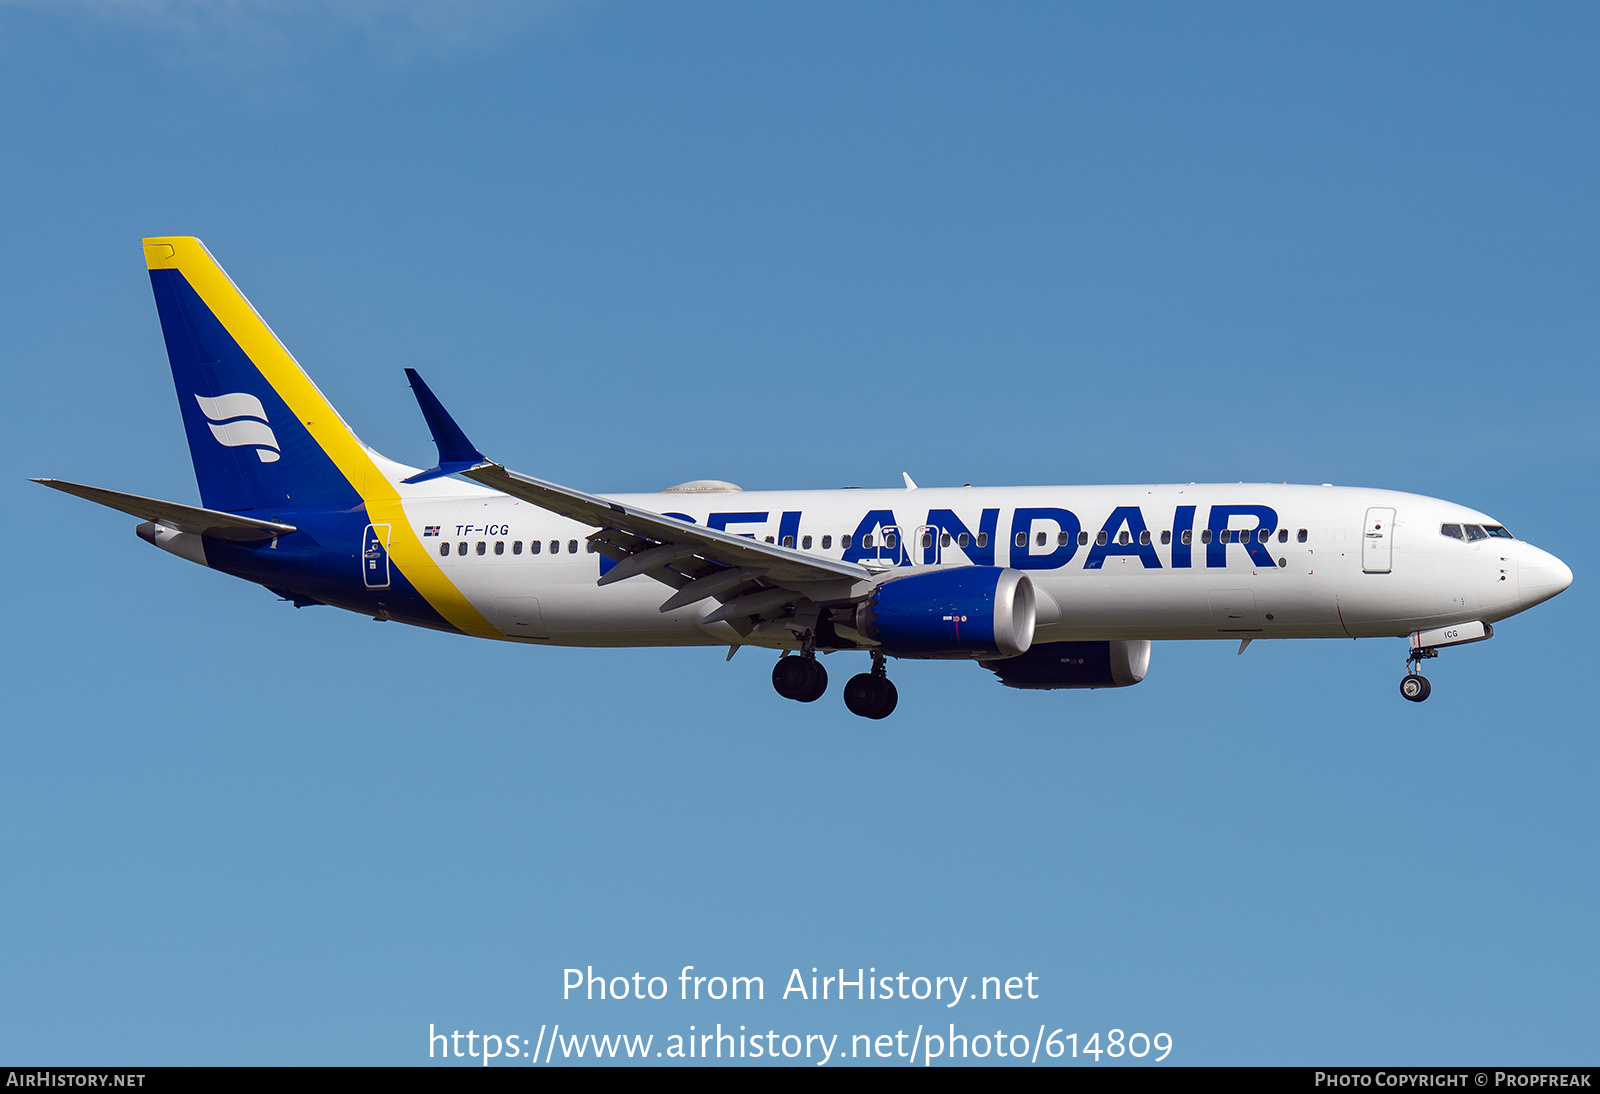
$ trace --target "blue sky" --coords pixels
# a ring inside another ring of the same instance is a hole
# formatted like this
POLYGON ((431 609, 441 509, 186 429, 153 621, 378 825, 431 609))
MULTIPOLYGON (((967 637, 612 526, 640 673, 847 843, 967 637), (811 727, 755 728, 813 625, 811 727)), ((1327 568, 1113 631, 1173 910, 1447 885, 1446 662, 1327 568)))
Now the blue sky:
POLYGON ((539 1028, 666 1035, 715 1026, 850 1036, 926 1028, 1169 1032, 1181 1063, 1594 1063, 1597 874, 1591 599, 1595 560, 1600 18, 1591 5, 542 4, 312 3, 0 2, 0 112, 10 259, 1 275, 13 396, 5 402, 8 603, 0 863, 12 883, 0 907, 0 1059, 16 1063, 425 1063, 428 1026, 534 1038, 539 1028), (470 641, 287 604, 140 544, 129 520, 25 482, 45 474, 189 502, 197 498, 137 239, 158 233, 200 236, 356 430, 385 454, 426 467, 433 455, 401 369, 417 367, 493 459, 585 490, 648 490, 703 476, 764 488, 1025 483, 1281 480, 1407 489, 1479 507, 1572 565, 1571 591, 1432 663, 1426 705, 1401 700, 1402 642, 1158 643, 1147 681, 1123 692, 1014 693, 974 666, 897 663, 900 709, 883 724, 776 698, 759 652, 541 650, 470 641), (934 975, 1038 975, 1039 999, 964 1005, 779 1000, 791 968, 934 975), (668 977, 691 964, 703 973, 765 977, 762 1003, 562 1001, 563 968, 668 977))

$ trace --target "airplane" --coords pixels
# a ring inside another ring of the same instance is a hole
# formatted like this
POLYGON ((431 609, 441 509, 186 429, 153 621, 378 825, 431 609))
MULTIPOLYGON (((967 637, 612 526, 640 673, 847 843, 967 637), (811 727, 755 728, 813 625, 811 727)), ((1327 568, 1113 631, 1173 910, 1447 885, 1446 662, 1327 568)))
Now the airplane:
POLYGON ((1494 624, 1559 594, 1573 581, 1569 567, 1480 511, 1418 494, 1325 485, 1219 484, 919 488, 906 473, 903 488, 749 492, 722 480, 687 481, 653 494, 592 494, 511 471, 482 454, 415 370, 405 370, 438 452, 436 466, 425 470, 388 460, 359 440, 197 238, 150 237, 143 247, 201 497, 200 507, 53 479, 33 480, 139 518, 139 537, 176 556, 261 585, 297 606, 326 605, 437 630, 536 646, 728 646, 728 660, 745 645, 779 652, 771 680, 780 697, 815 702, 829 681, 818 655, 865 651, 871 666, 843 686, 845 707, 868 720, 888 717, 899 699, 885 668, 888 657, 974 661, 1014 689, 1130 687, 1146 678, 1153 640, 1238 640, 1240 654, 1254 639, 1407 637, 1403 697, 1421 703, 1432 690, 1420 667, 1443 648, 1491 639, 1494 624))

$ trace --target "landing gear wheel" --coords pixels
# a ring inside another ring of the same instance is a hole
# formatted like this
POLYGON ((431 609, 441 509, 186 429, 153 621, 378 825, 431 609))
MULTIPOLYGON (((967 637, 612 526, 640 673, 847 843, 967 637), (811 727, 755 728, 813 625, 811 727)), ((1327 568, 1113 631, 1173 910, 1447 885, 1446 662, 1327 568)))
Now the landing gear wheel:
POLYGON ((1411 673, 1404 677, 1400 686, 1401 694, 1408 700, 1419 703, 1427 699, 1431 692, 1431 686, 1428 680, 1419 674, 1411 673))
POLYGON ((813 659, 806 659, 805 663, 809 665, 810 670, 811 686, 804 694, 798 697, 801 702, 812 702, 818 699, 825 693, 828 683, 826 670, 821 663, 813 659))
POLYGON ((827 674, 822 665, 812 658, 802 657, 782 657, 775 665, 771 676, 775 690, 783 697, 801 702, 811 702, 821 697, 827 686, 827 674))
POLYGON ((856 675, 849 680, 844 688, 844 700, 848 709, 856 715, 876 720, 887 717, 896 708, 898 699, 897 690, 886 677, 869 672, 856 675))

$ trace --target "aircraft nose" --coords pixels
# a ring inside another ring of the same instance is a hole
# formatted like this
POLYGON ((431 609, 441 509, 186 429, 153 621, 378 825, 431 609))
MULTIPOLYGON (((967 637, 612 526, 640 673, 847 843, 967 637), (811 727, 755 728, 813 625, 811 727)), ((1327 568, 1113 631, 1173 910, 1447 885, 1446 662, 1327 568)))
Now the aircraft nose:
POLYGON ((1573 578, 1571 569, 1557 557, 1540 549, 1529 546, 1526 553, 1519 561, 1519 582, 1521 599, 1527 608, 1556 596, 1571 585, 1573 578))

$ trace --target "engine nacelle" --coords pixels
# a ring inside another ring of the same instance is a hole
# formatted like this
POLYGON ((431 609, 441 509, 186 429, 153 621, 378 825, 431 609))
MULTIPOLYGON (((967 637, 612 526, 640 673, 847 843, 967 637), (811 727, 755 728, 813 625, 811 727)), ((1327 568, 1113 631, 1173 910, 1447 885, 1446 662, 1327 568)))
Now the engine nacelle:
POLYGON ((910 658, 975 659, 1015 656, 1029 650, 1036 624, 1036 602, 1032 582, 1022 571, 985 566, 962 566, 913 574, 884 581, 854 612, 854 629, 893 656, 910 658))
POLYGON ((1024 689, 1055 689, 1124 687, 1139 683, 1148 671, 1151 643, 1147 640, 1130 641, 1099 641, 1059 642, 1035 644, 1022 655, 1002 660, 985 660, 980 663, 993 671, 1005 686, 1024 689))

